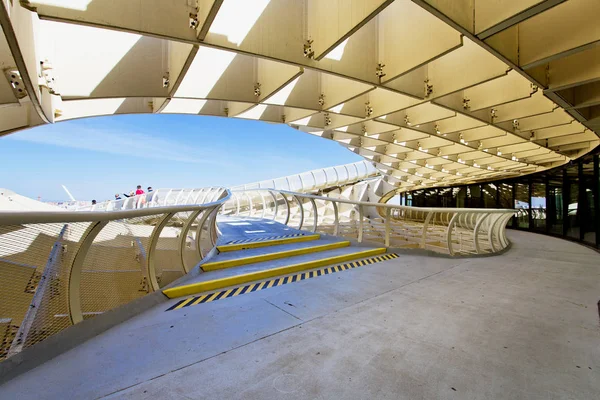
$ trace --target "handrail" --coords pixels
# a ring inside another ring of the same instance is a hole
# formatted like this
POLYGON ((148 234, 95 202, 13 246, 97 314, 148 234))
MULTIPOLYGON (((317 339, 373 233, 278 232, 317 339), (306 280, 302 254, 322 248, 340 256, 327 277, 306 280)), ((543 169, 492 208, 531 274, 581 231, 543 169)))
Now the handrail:
POLYGON ((202 203, 211 192, 223 191, 224 187, 212 187, 194 188, 182 188, 178 189, 168 188, 160 188, 147 193, 127 197, 117 200, 108 200, 92 205, 88 205, 76 208, 75 211, 110 211, 128 209, 126 210, 135 209, 168 206, 168 201, 173 193, 176 195, 173 204, 197 204, 197 200, 200 195, 204 194, 202 203), (185 192, 189 192, 181 203, 180 200, 185 192), (197 192, 196 196, 193 197, 194 201, 191 203, 189 201, 192 195, 197 192))
MULTIPOLYGON (((0 280, 12 290, 0 290, 0 301, 3 305, 1 319, 10 322, 12 331, 19 334, 13 339, 10 356, 72 325, 83 321, 84 317, 99 314, 161 288, 182 276, 201 261, 216 244, 217 235, 216 222, 218 210, 227 202, 233 199, 232 193, 226 188, 211 188, 205 197, 208 203, 160 206, 114 211, 46 211, 0 212, 0 280), (34 306, 36 312, 28 312, 34 306)), ((190 196, 186 193, 178 196, 181 202, 189 202, 190 196)))
MULTIPOLYGON (((358 205, 373 207, 391 208, 413 210, 439 212, 450 212, 465 211, 479 213, 479 212, 486 213, 504 213, 509 209, 478 208, 458 208, 428 207, 416 207, 373 202, 356 201, 345 199, 300 193, 280 190, 257 188, 258 189, 236 190, 232 190, 232 193, 255 191, 266 191, 273 190, 280 193, 321 200, 334 201, 345 204, 358 205)), ((509 210, 512 212, 516 212, 516 210, 509 210)))
MULTIPOLYGON (((355 238, 359 243, 365 240, 382 242, 386 247, 415 247, 456 255, 495 253, 507 247, 509 243, 505 235, 506 224, 514 214, 516 210, 504 209, 479 209, 416 207, 361 201, 281 190, 256 188, 258 189, 236 190, 232 192, 234 197, 245 196, 249 201, 242 207, 234 207, 233 215, 253 215, 255 205, 259 204, 263 211, 267 206, 277 210, 280 196, 288 206, 284 224, 300 229, 305 225, 314 231, 355 238), (264 191, 277 194, 272 202, 265 201, 264 191), (308 213, 303 209, 308 206, 314 212, 308 213), (330 211, 329 203, 333 204, 333 216, 330 211), (252 202, 253 196, 263 200, 252 202), (319 208, 316 203, 326 204, 319 208), (481 231, 487 235, 480 235, 481 231)), ((277 219, 277 212, 272 212, 273 219, 277 219)), ((228 209, 227 202, 222 210, 228 209)))
POLYGON ((208 208, 220 205, 229 200, 231 196, 231 192, 225 189, 228 194, 226 197, 220 200, 204 204, 192 205, 161 206, 148 208, 114 211, 91 211, 87 212, 71 211, 28 211, 16 212, 0 211, 0 225, 26 224, 33 223, 81 222, 98 221, 108 221, 129 218, 149 216, 171 212, 177 213, 178 212, 193 211, 199 208, 208 208))

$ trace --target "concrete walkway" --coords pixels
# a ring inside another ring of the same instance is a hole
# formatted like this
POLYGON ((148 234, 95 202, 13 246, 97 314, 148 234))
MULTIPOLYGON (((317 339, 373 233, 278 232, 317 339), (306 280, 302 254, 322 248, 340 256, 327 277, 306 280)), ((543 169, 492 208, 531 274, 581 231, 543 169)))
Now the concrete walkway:
POLYGON ((503 255, 485 258, 455 259, 409 256, 218 301, 166 312, 176 299, 116 327, 0 387, 0 399, 106 398, 145 399, 462 399, 594 399, 600 396, 600 334, 597 303, 600 298, 600 254, 580 245, 540 235, 508 231, 514 247, 503 255))

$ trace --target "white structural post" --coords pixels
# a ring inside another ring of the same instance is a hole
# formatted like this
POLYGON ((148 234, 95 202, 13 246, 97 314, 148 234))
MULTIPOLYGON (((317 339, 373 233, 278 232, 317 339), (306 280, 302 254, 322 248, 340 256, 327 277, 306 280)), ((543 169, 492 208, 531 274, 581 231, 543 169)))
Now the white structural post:
POLYGON ((157 224, 154 228, 150 238, 148 249, 147 275, 149 287, 152 292, 156 291, 160 289, 156 276, 155 261, 156 246, 161 232, 166 225, 169 221, 176 213, 167 213, 159 220, 157 224))
POLYGON ((339 212, 337 203, 335 200, 331 200, 334 210, 334 231, 333 235, 336 236, 339 234, 339 212))
POLYGON ((318 215, 316 203, 314 199, 313 198, 309 198, 312 205, 314 215, 313 218, 313 223, 312 232, 316 232, 317 231, 318 221, 318 215))
POLYGON ((285 220, 283 224, 286 225, 288 225, 290 218, 291 210, 289 201, 286 195, 282 193, 281 194, 284 200, 286 207, 286 215, 285 220))
POLYGON ((239 216, 240 212, 240 202, 238 197, 236 193, 234 192, 232 193, 235 199, 236 205, 236 216, 239 216))
POLYGON ((433 215, 433 211, 429 211, 425 219, 423 226, 421 243, 421 247, 424 248, 426 247, 426 243, 427 229, 429 223, 433 215))
POLYGON ((193 204, 198 204, 198 199, 203 192, 204 190, 202 189, 201 188, 193 199, 193 204))
POLYGON ((475 248, 476 253, 479 254, 481 253, 478 236, 479 231, 483 223, 487 218, 487 217, 492 214, 482 214, 484 215, 480 215, 480 216, 476 223, 473 233, 473 237, 475 248))
POLYGON ((163 206, 166 206, 167 205, 167 201, 172 192, 172 189, 168 189, 170 190, 168 191, 166 196, 164 198, 163 202, 163 206))
POLYGON ((209 236, 213 247, 216 246, 217 241, 218 237, 217 230, 217 224, 216 220, 219 207, 218 206, 211 209, 210 214, 209 221, 209 236))
POLYGON ((191 227, 193 222, 198 216, 202 210, 198 210, 193 212, 192 212, 188 219, 181 229, 179 247, 179 253, 182 265, 185 273, 188 273, 190 269, 187 265, 185 259, 185 248, 187 241, 187 234, 191 227))
POLYGON ((385 247, 389 247, 390 245, 390 236, 391 230, 390 226, 391 212, 391 208, 387 207, 386 206, 385 213, 385 247))
POLYGON ((270 190, 268 191, 272 198, 274 203, 274 210, 273 219, 275 222, 278 214, 278 202, 276 194, 275 194, 270 190))
POLYGON ((266 206, 267 208, 266 200, 262 192, 263 191, 258 191, 259 194, 261 198, 262 202, 262 211, 261 218, 264 219, 266 214, 266 206))
POLYGON ((364 228, 363 213, 363 206, 361 205, 358 206, 359 214, 359 224, 358 241, 360 244, 363 240, 363 232, 364 228))
POLYGON ((454 254, 453 247, 452 237, 452 233, 453 227, 455 223, 459 216, 459 212, 456 212, 451 219, 447 227, 446 234, 446 238, 449 254, 452 255, 454 254))
POLYGON ((294 199, 295 199, 299 206, 300 218, 300 223, 298 228, 296 229, 300 230, 302 229, 304 221, 304 210, 303 205, 300 199, 297 195, 293 195, 294 199))
POLYGON ((205 223, 208 218, 210 213, 210 209, 204 209, 201 217, 198 223, 197 229, 196 242, 196 248, 200 259, 204 259, 205 255, 202 250, 201 245, 202 235, 202 231, 205 223))
POLYGON ((254 213, 253 204, 253 202, 251 197, 246 191, 245 194, 248 200, 249 204, 249 217, 252 217, 254 213))

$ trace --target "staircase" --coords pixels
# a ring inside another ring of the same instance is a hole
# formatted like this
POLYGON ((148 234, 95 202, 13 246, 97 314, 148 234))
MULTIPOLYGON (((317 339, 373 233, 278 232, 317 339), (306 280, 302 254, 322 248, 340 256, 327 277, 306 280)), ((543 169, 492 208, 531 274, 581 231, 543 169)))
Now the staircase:
POLYGON ((366 246, 353 246, 350 242, 337 237, 327 236, 297 230, 271 220, 257 219, 243 219, 222 217, 218 223, 221 234, 217 248, 218 254, 202 265, 199 274, 178 285, 163 290, 164 294, 171 298, 193 295, 228 288, 278 277, 283 277, 301 272, 363 259, 385 253, 385 248, 366 246))

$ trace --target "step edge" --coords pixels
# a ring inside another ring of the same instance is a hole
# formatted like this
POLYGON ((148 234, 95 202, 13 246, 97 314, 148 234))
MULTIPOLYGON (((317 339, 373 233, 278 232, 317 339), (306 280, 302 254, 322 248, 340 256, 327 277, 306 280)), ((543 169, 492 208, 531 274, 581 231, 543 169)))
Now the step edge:
POLYGON ((235 244, 228 244, 217 246, 217 250, 220 252, 227 252, 251 249, 253 248, 257 248, 273 246, 283 244, 302 242, 317 240, 321 238, 321 234, 313 234, 309 235, 306 235, 294 237, 252 242, 243 243, 235 244))
POLYGON ((387 248, 376 248, 315 260, 259 271, 211 280, 184 285, 163 290, 163 294, 171 299, 228 287, 285 275, 304 270, 312 269, 333 264, 359 259, 385 253, 387 252, 387 248), (326 262, 325 264, 317 265, 322 262, 326 262), (218 284, 223 283, 223 285, 218 284))
POLYGON ((205 271, 210 271, 229 268, 256 263, 269 261, 312 253, 316 253, 324 251, 338 249, 352 246, 351 245, 350 241, 339 241, 316 246, 307 247, 298 249, 293 249, 271 253, 264 254, 219 261, 210 262, 202 265, 202 269, 205 271), (293 254, 294 252, 298 252, 298 254, 293 254))

